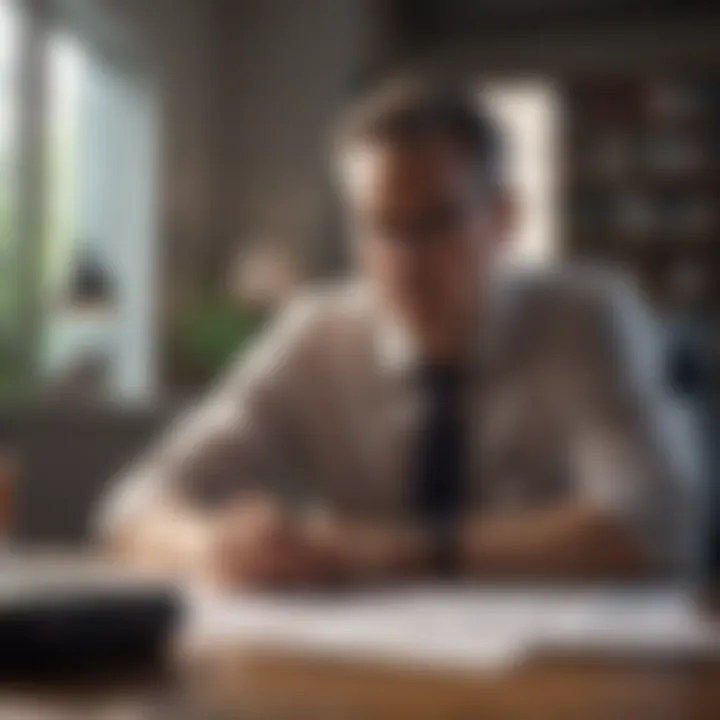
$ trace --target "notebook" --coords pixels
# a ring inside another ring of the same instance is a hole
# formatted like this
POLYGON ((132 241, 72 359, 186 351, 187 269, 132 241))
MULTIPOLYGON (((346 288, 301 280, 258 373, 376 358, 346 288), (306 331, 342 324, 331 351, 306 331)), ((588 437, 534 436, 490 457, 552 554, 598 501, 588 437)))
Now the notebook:
POLYGON ((717 654, 720 644, 719 627, 697 611, 691 593, 672 589, 631 590, 627 589, 563 590, 416 587, 402 590, 328 596, 307 594, 285 595, 241 595, 231 598, 195 592, 189 596, 188 640, 199 645, 235 644, 267 650, 441 668, 496 669, 510 668, 533 656, 551 653, 577 653, 585 655, 665 656, 717 654))

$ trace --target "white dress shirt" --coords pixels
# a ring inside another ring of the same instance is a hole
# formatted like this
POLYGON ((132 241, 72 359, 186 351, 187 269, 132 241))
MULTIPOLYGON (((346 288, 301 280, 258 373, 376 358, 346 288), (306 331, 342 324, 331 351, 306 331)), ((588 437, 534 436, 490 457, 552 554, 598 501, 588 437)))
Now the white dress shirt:
MULTIPOLYGON (((692 492, 663 437, 660 345, 627 285, 607 275, 576 271, 543 275, 497 276, 474 338, 466 396, 469 433, 469 496, 481 514, 535 508, 572 500, 595 504, 628 526, 667 568, 687 567, 691 550, 692 492)), ((387 316, 373 292, 361 282, 307 292, 291 304, 270 329, 229 371, 203 402, 170 430, 169 435, 112 489, 101 516, 104 528, 121 526, 150 503, 180 497, 216 504, 252 488, 269 489, 296 506, 324 504, 344 512, 377 517, 406 517, 415 438, 423 399, 412 377, 417 356, 408 335, 387 316)))

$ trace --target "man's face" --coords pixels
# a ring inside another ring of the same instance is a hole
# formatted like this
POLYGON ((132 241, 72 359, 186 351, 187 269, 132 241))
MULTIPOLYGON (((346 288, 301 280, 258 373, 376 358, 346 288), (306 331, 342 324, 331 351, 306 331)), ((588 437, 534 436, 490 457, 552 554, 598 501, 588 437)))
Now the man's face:
POLYGON ((498 242, 497 209, 478 179, 477 170, 453 143, 443 138, 429 138, 411 145, 371 145, 350 153, 346 162, 350 211, 360 260, 366 273, 376 285, 392 311, 421 336, 467 315, 478 301, 484 273, 492 262, 498 242))

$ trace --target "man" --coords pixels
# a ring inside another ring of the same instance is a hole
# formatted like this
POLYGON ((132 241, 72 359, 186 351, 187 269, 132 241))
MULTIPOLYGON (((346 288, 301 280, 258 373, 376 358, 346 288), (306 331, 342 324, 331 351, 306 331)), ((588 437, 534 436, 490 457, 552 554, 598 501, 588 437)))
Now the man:
POLYGON ((392 83, 353 111, 339 134, 340 175, 361 281, 301 297, 196 411, 114 491, 103 514, 103 529, 114 551, 134 561, 235 586, 280 587, 309 584, 380 582, 433 574, 545 579, 632 578, 677 570, 684 558, 683 491, 662 454, 643 387, 632 377, 615 296, 589 276, 571 281, 560 276, 511 280, 498 270, 508 223, 507 205, 499 190, 499 139, 466 93, 413 82, 392 83))

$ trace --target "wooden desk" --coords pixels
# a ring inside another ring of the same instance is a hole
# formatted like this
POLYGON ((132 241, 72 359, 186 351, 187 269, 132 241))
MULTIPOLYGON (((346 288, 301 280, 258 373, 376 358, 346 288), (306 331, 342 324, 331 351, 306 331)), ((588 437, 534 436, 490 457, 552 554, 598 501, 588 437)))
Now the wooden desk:
POLYGON ((483 719, 508 720, 530 718, 558 720, 710 720, 720 717, 720 664, 698 663, 653 664, 537 662, 501 674, 413 671, 290 657, 266 656, 227 650, 213 653, 181 668, 175 676, 145 677, 52 688, 0 688, 0 719, 73 720, 108 718, 126 720, 218 720, 227 718, 322 720, 483 719))
POLYGON ((276 657, 238 659, 215 667, 211 682, 205 689, 206 697, 219 708, 244 709, 261 717, 294 718, 371 718, 375 720, 470 718, 519 718, 636 720, 702 718, 720 718, 720 664, 639 665, 539 662, 495 675, 484 673, 456 673, 383 669, 376 667, 276 657))
POLYGON ((19 686, 0 683, 0 720, 225 720, 232 717, 253 720, 416 720, 493 719, 588 720, 720 720, 720 663, 660 663, 536 661, 499 673, 414 670, 257 653, 235 646, 182 654, 163 672, 150 668, 128 675, 50 685, 19 686))

